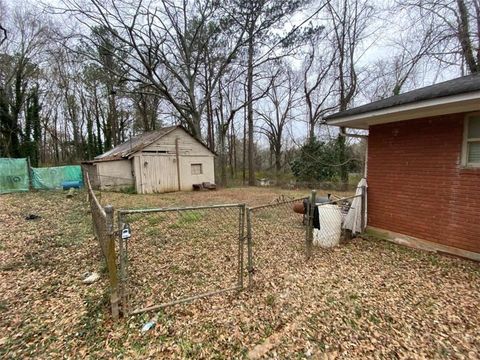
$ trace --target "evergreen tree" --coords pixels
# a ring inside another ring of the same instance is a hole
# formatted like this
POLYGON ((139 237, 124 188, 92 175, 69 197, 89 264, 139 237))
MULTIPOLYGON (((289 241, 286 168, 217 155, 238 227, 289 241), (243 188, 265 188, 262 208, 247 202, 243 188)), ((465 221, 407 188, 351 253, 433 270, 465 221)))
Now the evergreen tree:
POLYGON ((30 159, 32 167, 37 167, 39 163, 39 146, 41 139, 41 133, 40 114, 41 106, 39 105, 38 88, 35 88, 31 93, 27 100, 25 115, 25 128, 23 136, 22 151, 22 156, 31 158, 30 159))
POLYGON ((359 171, 361 165, 359 161, 355 159, 353 149, 345 144, 339 143, 336 139, 326 142, 322 142, 313 137, 308 140, 302 147, 299 154, 291 164, 291 168, 294 175, 299 181, 326 181, 337 182, 342 179, 342 168, 346 168, 347 172, 359 171), (344 153, 347 156, 344 158, 344 153))
POLYGON ((2 136, 2 145, 0 150, 1 156, 12 157, 20 157, 21 153, 20 151, 19 130, 14 117, 12 115, 10 109, 9 102, 6 91, 0 88, 0 132, 2 136))
POLYGON ((34 149, 34 154, 32 158, 31 158, 33 166, 37 166, 40 162, 40 146, 42 133, 41 132, 41 128, 40 117, 41 105, 39 104, 38 85, 34 91, 32 95, 32 106, 31 110, 32 116, 33 135, 34 149))

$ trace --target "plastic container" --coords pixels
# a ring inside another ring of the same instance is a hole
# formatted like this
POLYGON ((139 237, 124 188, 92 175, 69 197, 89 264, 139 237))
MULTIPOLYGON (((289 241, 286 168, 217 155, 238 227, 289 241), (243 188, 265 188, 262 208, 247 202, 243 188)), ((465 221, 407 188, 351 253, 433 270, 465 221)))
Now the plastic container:
POLYGON ((64 181, 63 183, 62 181, 62 186, 63 190, 68 190, 71 188, 79 189, 83 185, 81 181, 64 181))
POLYGON ((324 205, 318 206, 318 210, 320 219, 320 229, 314 229, 314 234, 313 244, 325 248, 330 248, 335 246, 339 244, 341 235, 342 214, 340 209, 337 205, 331 204, 324 205))

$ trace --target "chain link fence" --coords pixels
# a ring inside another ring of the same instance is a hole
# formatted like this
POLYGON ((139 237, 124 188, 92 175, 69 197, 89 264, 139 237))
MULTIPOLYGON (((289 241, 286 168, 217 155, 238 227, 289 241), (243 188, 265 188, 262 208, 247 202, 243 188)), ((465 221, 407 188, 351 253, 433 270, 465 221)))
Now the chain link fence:
POLYGON ((253 281, 260 283, 276 276, 276 270, 279 265, 284 266, 288 266, 305 260, 305 247, 306 233, 308 226, 304 216, 293 211, 293 207, 297 204, 303 206, 303 202, 308 197, 293 199, 288 199, 283 196, 270 204, 247 208, 247 228, 248 260, 249 287, 253 285, 253 281))
POLYGON ((249 287, 253 284, 254 280, 260 284, 275 279, 279 267, 297 267, 312 256, 313 247, 329 248, 338 245, 340 241, 352 236, 351 224, 357 223, 356 229, 363 231, 365 224, 365 214, 363 210, 365 206, 365 189, 361 189, 361 193, 347 197, 337 197, 333 195, 326 198, 317 198, 315 190, 307 197, 292 199, 280 198, 270 204, 247 208, 247 237, 248 257, 247 268, 249 275, 249 287))
POLYGON ((120 253, 120 273, 124 312, 132 315, 228 291, 243 289, 244 247, 244 224, 245 204, 223 205, 153 209, 119 210, 118 214, 120 253))
POLYGON ((356 207, 365 210, 365 188, 353 196, 340 198, 333 195, 326 198, 317 198, 314 190, 309 196, 297 198, 282 196, 268 204, 247 208, 242 204, 216 205, 171 208, 135 209, 117 210, 117 223, 114 227, 114 211, 112 206, 102 207, 93 191, 87 173, 86 181, 93 223, 93 230, 106 261, 109 275, 112 312, 114 318, 118 318, 119 306, 124 316, 137 314, 229 291, 238 291, 244 288, 244 278, 247 273, 249 287, 273 281, 281 268, 299 269, 312 255, 313 247, 318 246, 325 248, 337 245, 347 232, 344 228, 346 224, 357 224, 357 230, 365 227, 365 211, 355 211, 356 207))

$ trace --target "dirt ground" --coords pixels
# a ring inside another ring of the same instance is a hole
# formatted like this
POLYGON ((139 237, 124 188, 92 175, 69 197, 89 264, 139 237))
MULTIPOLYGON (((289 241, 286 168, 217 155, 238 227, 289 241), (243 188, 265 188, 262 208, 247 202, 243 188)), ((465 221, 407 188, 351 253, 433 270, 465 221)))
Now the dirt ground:
MULTIPOLYGON (((104 272, 98 246, 93 237, 86 195, 82 192, 69 200, 62 191, 0 195, 0 357, 5 358, 258 358, 317 358, 321 359, 392 358, 443 358, 480 359, 480 267, 478 263, 409 249, 374 239, 357 239, 331 250, 314 249, 312 260, 305 262, 301 219, 286 207, 273 212, 259 211, 254 221, 254 279, 252 289, 217 296, 167 308, 158 312, 134 316, 115 322, 110 321, 105 276, 97 283, 85 286, 82 282, 84 272, 95 271, 104 272), (158 317, 157 327, 145 333, 141 332, 142 325, 154 316, 158 317), (25 220, 28 214, 40 215, 37 220, 25 220)), ((236 212, 223 213, 195 213, 129 218, 133 231, 130 250, 132 307, 148 305, 198 291, 236 282, 237 235, 232 229, 236 221, 236 212), (177 237, 185 241, 174 242, 177 237)), ((113 204, 116 209, 230 203, 267 204, 282 196, 286 199, 307 196, 308 192, 276 189, 237 188, 211 192, 152 195, 133 195, 117 193, 101 193, 102 204, 113 204)))

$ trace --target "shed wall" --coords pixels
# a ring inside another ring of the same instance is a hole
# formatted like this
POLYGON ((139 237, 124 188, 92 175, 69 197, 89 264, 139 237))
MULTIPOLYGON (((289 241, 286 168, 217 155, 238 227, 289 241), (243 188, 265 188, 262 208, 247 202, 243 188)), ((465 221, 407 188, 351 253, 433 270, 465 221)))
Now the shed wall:
POLYGON ((135 185, 138 193, 169 192, 179 190, 178 183, 178 176, 176 154, 176 139, 178 139, 180 182, 180 190, 185 191, 189 191, 193 189, 192 185, 204 182, 210 182, 214 183, 215 178, 214 173, 214 154, 211 152, 182 129, 176 129, 134 155, 133 160, 133 164, 135 175, 135 185), (191 164, 202 164, 202 174, 192 174, 191 164))
POLYGON ((96 169, 96 173, 98 181, 102 190, 123 188, 134 185, 134 178, 132 172, 132 164, 131 160, 117 160, 113 161, 107 161, 99 162, 95 163, 96 169))
MULTIPOLYGON (((84 174, 88 174, 90 181, 91 184, 94 189, 98 189, 100 186, 99 179, 97 175, 97 169, 95 164, 83 164, 82 167, 84 174)), ((85 178, 84 181, 85 183, 85 178)))
POLYGON ((193 190, 193 184, 199 184, 205 182, 215 183, 214 161, 214 157, 212 155, 208 156, 200 156, 189 155, 180 157, 181 171, 181 186, 182 190, 193 190), (202 174, 192 174, 192 164, 202 164, 202 174))
POLYGON ((169 154, 175 154, 175 139, 178 138, 179 140, 179 153, 182 155, 192 155, 199 156, 197 155, 212 156, 213 158, 213 154, 204 146, 196 140, 189 134, 185 131, 180 128, 177 128, 168 134, 158 140, 154 143, 144 148, 141 152, 156 151, 168 151, 169 154))
POLYGON ((372 126, 369 133, 368 158, 368 225, 449 246, 480 253, 480 222, 478 217, 480 206, 480 169, 465 168, 461 166, 461 156, 465 113, 372 126))

